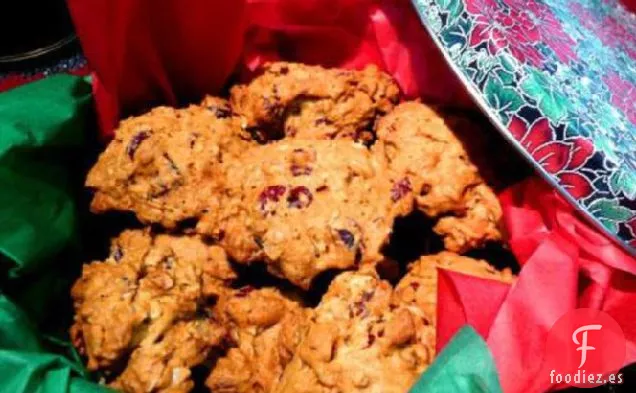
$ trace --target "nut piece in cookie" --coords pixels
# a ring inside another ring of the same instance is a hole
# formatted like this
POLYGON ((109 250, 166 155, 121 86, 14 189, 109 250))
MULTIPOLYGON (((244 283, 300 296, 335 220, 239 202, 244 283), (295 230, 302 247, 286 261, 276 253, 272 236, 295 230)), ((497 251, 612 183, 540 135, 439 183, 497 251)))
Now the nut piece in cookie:
POLYGON ((162 336, 151 342, 144 343, 134 350, 124 371, 110 386, 117 390, 128 393, 188 393, 193 389, 194 383, 191 378, 191 368, 205 362, 214 348, 219 346, 225 334, 225 329, 207 320, 190 320, 178 322, 170 327, 162 336))
POLYGON ((299 341, 302 330, 307 318, 308 310, 302 308, 300 304, 288 299, 277 290, 272 288, 256 289, 249 287, 244 287, 221 297, 214 310, 216 316, 222 325, 229 329, 230 341, 234 346, 223 356, 219 358, 206 382, 207 386, 215 393, 268 393, 273 391, 284 369, 291 359, 299 341))
POLYGON ((339 69, 327 69, 317 66, 281 62, 265 65, 263 74, 253 80, 250 84, 235 86, 231 91, 231 107, 243 120, 244 127, 248 129, 256 129, 265 133, 265 140, 279 139, 283 137, 302 139, 325 139, 344 138, 365 139, 372 135, 370 131, 376 117, 388 112, 398 102, 399 88, 389 75, 379 71, 375 66, 369 66, 361 71, 351 71, 339 69))
POLYGON ((92 370, 103 369, 107 371, 121 365, 129 352, 138 346, 148 346, 160 341, 178 320, 190 320, 195 317, 201 304, 218 297, 235 277, 224 252, 220 247, 207 245, 196 237, 159 235, 153 236, 142 230, 128 230, 112 241, 111 254, 104 262, 94 262, 84 266, 82 275, 73 286, 72 293, 76 315, 71 331, 73 342, 88 359, 87 369, 92 370))
POLYGON ((514 277, 510 269, 498 270, 485 261, 462 256, 449 252, 441 252, 434 255, 423 256, 417 261, 409 265, 408 272, 400 281, 396 287, 394 297, 394 304, 409 304, 417 306, 431 323, 436 324, 436 310, 438 275, 438 269, 445 269, 481 278, 494 280, 509 284, 514 281, 514 277))
POLYGON ((439 218, 434 230, 444 238, 445 249, 460 253, 483 246, 486 242, 501 240, 501 235, 499 227, 502 214, 501 208, 495 194, 481 178, 475 165, 471 163, 466 152, 461 143, 445 123, 443 119, 427 106, 417 102, 408 102, 399 105, 390 113, 378 122, 377 135, 379 142, 373 148, 376 153, 385 156, 389 166, 396 197, 406 191, 413 191, 417 208, 430 217, 439 218))
POLYGON ((121 122, 115 136, 88 174, 86 185, 96 191, 90 209, 96 213, 111 210, 133 211, 141 221, 148 223, 158 223, 170 229, 183 220, 195 219, 205 212, 218 208, 218 194, 224 182, 220 163, 232 159, 250 143, 241 138, 239 120, 228 115, 229 108, 224 100, 211 97, 204 100, 205 107, 193 106, 183 109, 163 107, 156 108, 144 115, 127 119, 121 122))
POLYGON ((391 301, 392 289, 389 283, 379 279, 373 275, 360 272, 346 272, 337 276, 315 311, 294 357, 287 367, 275 392, 280 393, 334 393, 338 392, 405 393, 432 360, 434 355, 434 327, 426 319, 417 307, 408 305, 392 306, 391 301))
POLYGON ((307 289, 315 276, 328 269, 347 269, 361 263, 376 262, 381 259, 380 250, 389 238, 395 216, 406 214, 412 209, 412 201, 407 194, 398 199, 391 197, 391 187, 383 160, 378 160, 363 145, 347 140, 319 141, 285 140, 253 148, 244 154, 238 164, 228 168, 227 198, 224 202, 217 221, 200 221, 197 231, 218 236, 221 244, 231 257, 240 263, 264 260, 272 274, 286 278, 297 285, 307 289))

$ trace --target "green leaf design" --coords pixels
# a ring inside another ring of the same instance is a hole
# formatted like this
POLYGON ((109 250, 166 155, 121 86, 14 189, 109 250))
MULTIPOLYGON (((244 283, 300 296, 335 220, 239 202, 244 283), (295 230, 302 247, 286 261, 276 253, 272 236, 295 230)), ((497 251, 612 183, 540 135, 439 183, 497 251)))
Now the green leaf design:
POLYGON ((536 100, 538 108, 549 117, 554 123, 558 122, 566 116, 567 112, 566 97, 554 89, 555 84, 551 82, 545 74, 534 69, 530 69, 527 77, 521 83, 521 89, 529 96, 536 100))
POLYGON ((462 1, 458 0, 441 0, 439 3, 442 9, 448 12, 448 24, 452 24, 452 22, 460 16, 463 10, 463 5, 462 1))
POLYGON ((619 224, 614 221, 602 219, 599 218, 599 222, 606 228, 607 228, 610 233, 618 233, 619 229, 618 225, 619 224))
POLYGON ((498 78, 493 77, 489 77, 486 83, 484 91, 489 104, 498 111, 500 115, 506 119, 512 113, 516 112, 523 104, 523 100, 513 88, 504 86, 498 78))
POLYGON ((565 133, 565 138, 570 138, 582 136, 588 138, 593 134, 594 127, 591 125, 585 122, 579 117, 575 117, 570 119, 566 124, 564 131, 565 133))
MULTIPOLYGON (((444 44, 456 51, 462 48, 466 43, 466 35, 464 30, 456 25, 454 25, 442 30, 440 34, 441 39, 443 40, 444 44)), ((456 53, 451 55, 452 58, 456 58, 458 54, 456 53)))
POLYGON ((610 176, 608 185, 612 192, 616 194, 622 191, 628 199, 636 199, 636 174, 631 171, 627 168, 620 168, 610 176))
POLYGON ((620 161, 620 157, 616 153, 616 147, 613 141, 605 135, 597 132, 593 136, 593 140, 595 147, 600 150, 605 154, 608 159, 616 163, 620 161))
POLYGON ((514 74, 516 70, 516 64, 517 66, 516 60, 506 53, 502 52, 498 57, 501 65, 502 65, 503 69, 504 69, 509 72, 514 74))
MULTIPOLYGON (((591 213, 596 216, 602 221, 625 221, 630 219, 633 215, 631 210, 619 205, 615 200, 609 199, 598 199, 591 203, 588 208, 591 213)), ((603 224, 607 227, 609 225, 603 224)))
POLYGON ((498 69, 494 71, 498 78, 503 84, 504 85, 509 86, 513 86, 515 81, 515 79, 514 74, 511 73, 503 69, 498 69))

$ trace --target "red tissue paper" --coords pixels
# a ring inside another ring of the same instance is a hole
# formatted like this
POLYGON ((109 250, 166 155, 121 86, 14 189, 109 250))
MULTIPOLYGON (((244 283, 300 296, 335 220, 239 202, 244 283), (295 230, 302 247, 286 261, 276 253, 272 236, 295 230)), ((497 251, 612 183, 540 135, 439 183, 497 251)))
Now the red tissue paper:
POLYGON ((532 177, 504 191, 500 196, 504 212, 505 225, 509 235, 508 243, 522 266, 518 279, 512 286, 450 272, 441 272, 438 290, 438 348, 442 347, 463 324, 471 324, 486 340, 494 357, 503 391, 507 393, 527 393, 547 391, 558 387, 549 383, 549 375, 541 368, 545 355, 545 345, 548 333, 556 321, 567 312, 579 308, 590 308, 602 310, 614 318, 623 330, 627 343, 625 365, 636 361, 636 320, 633 316, 636 308, 636 259, 631 257, 617 245, 591 227, 557 192, 541 179, 532 177))

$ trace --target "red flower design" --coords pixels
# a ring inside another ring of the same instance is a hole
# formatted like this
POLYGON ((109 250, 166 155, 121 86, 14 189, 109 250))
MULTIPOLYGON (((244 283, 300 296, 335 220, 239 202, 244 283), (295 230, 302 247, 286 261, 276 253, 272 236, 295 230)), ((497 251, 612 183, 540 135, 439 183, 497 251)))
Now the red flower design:
POLYGON ((562 25, 552 12, 550 8, 543 3, 525 0, 504 0, 506 4, 520 12, 527 11, 532 18, 539 32, 541 41, 554 51, 558 59, 562 62, 567 62, 571 60, 577 60, 577 56, 573 48, 577 44, 563 29, 562 25))
POLYGON ((632 59, 636 59, 636 46, 633 39, 635 32, 628 31, 624 24, 609 16, 602 19, 579 3, 574 2, 569 6, 572 13, 577 16, 580 22, 584 27, 592 32, 600 39, 603 44, 614 48, 621 44, 623 48, 632 59))
POLYGON ((562 141, 554 141, 553 130, 547 119, 541 118, 530 125, 524 120, 516 116, 511 119, 508 126, 514 138, 519 141, 529 154, 548 172, 556 176, 563 187, 575 198, 583 198, 591 194, 593 188, 588 179, 580 174, 573 171, 584 165, 594 152, 594 145, 588 140, 581 137, 568 138, 562 141))
MULTIPOLYGON (((636 218, 634 218, 632 219, 626 223, 627 226, 632 233, 632 234, 636 236, 636 218)), ((636 238, 629 243, 631 246, 636 248, 636 238)))
POLYGON ((611 103, 624 113, 631 123, 636 124, 636 86, 629 81, 622 79, 616 72, 610 72, 602 79, 609 88, 611 92, 611 103))
POLYGON ((474 46, 486 42, 488 50, 493 55, 502 49, 507 48, 513 56, 522 62, 527 62, 534 66, 541 66, 543 57, 536 45, 541 36, 534 22, 527 13, 514 9, 510 9, 506 12, 499 8, 494 0, 471 0, 466 2, 468 11, 475 16, 473 29, 469 38, 469 45, 474 46))

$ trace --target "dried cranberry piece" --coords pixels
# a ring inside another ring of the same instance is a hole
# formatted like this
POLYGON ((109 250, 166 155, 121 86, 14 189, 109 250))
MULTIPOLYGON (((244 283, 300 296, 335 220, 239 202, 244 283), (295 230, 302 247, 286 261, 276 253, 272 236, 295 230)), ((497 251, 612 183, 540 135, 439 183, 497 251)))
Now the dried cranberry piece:
POLYGON ((281 197, 286 193, 286 187, 282 185, 275 185, 273 186, 269 186, 264 189, 261 193, 258 198, 260 206, 261 211, 266 214, 267 210, 266 209, 268 202, 273 202, 275 203, 279 201, 281 197))
POLYGON ((378 333, 378 337, 383 337, 385 333, 384 328, 382 328, 378 333))
POLYGON ((111 255, 113 259, 117 262, 119 262, 123 257, 123 251, 119 246, 115 246, 114 250, 113 250, 111 255))
POLYGON ((413 289, 414 290, 416 291, 420 286, 421 285, 417 282, 411 282, 410 285, 413 289))
POLYGON ((285 135, 289 137, 293 137, 296 136, 298 131, 296 127, 290 126, 286 126, 285 129, 285 135))
POLYGON ((375 341, 376 337, 376 336, 370 333, 369 335, 368 333, 368 345, 369 347, 372 346, 375 341))
POLYGON ((316 119, 314 123, 315 126, 318 126, 323 124, 326 125, 330 125, 334 123, 329 119, 324 117, 319 117, 321 118, 316 119))
POLYGON ((218 118, 226 118, 231 116, 231 111, 229 107, 225 105, 222 106, 210 105, 207 108, 218 118))
POLYGON ((142 142, 150 137, 149 133, 145 131, 140 131, 132 137, 126 149, 127 154, 131 160, 133 157, 136 151, 141 143, 142 142))
MULTIPOLYGON (((293 176, 310 175, 313 169, 310 164, 315 161, 315 151, 309 151, 301 148, 297 148, 293 150, 291 157, 291 164, 290 168, 293 176)), ((290 134, 287 132, 288 136, 290 134)))
POLYGON ((189 144, 189 145, 191 149, 195 146, 196 142, 200 135, 197 133, 193 133, 190 135, 189 144))
POLYGON ((181 175, 179 168, 169 155, 167 153, 163 153, 163 157, 165 158, 169 165, 172 171, 176 173, 177 175, 181 175))
POLYGON ((255 288, 249 285, 247 285, 238 289, 236 294, 235 297, 239 297, 240 298, 245 297, 250 293, 255 290, 255 288))
POLYGON ((173 257, 166 257, 162 262, 163 266, 168 270, 173 268, 175 261, 173 257))
POLYGON ((312 170, 312 168, 308 166, 302 166, 294 164, 292 164, 290 170, 291 168, 292 175, 296 177, 297 176, 307 175, 311 174, 312 170))
POLYGON ((223 335, 222 341, 223 347, 229 348, 238 346, 238 344, 234 338, 232 337, 230 333, 227 333, 224 337, 223 335))
POLYGON ((409 178, 404 178, 393 184, 391 191, 391 199, 395 202, 399 200, 412 191, 412 187, 409 178))
POLYGON ((253 239, 256 244, 260 249, 264 249, 264 244, 262 238, 258 236, 254 236, 253 239))
POLYGON ((295 208, 299 209, 308 207, 313 201, 313 196, 307 187, 303 186, 298 186, 291 189, 287 198, 288 207, 295 208))
POLYGON ((354 302, 353 306, 354 308, 354 314, 355 316, 359 316, 365 313, 366 309, 366 307, 362 301, 357 301, 359 302, 354 302))
POLYGON ((349 231, 345 229, 340 229, 338 230, 337 231, 338 235, 343 243, 350 249, 354 246, 355 242, 355 238, 353 234, 349 231))

